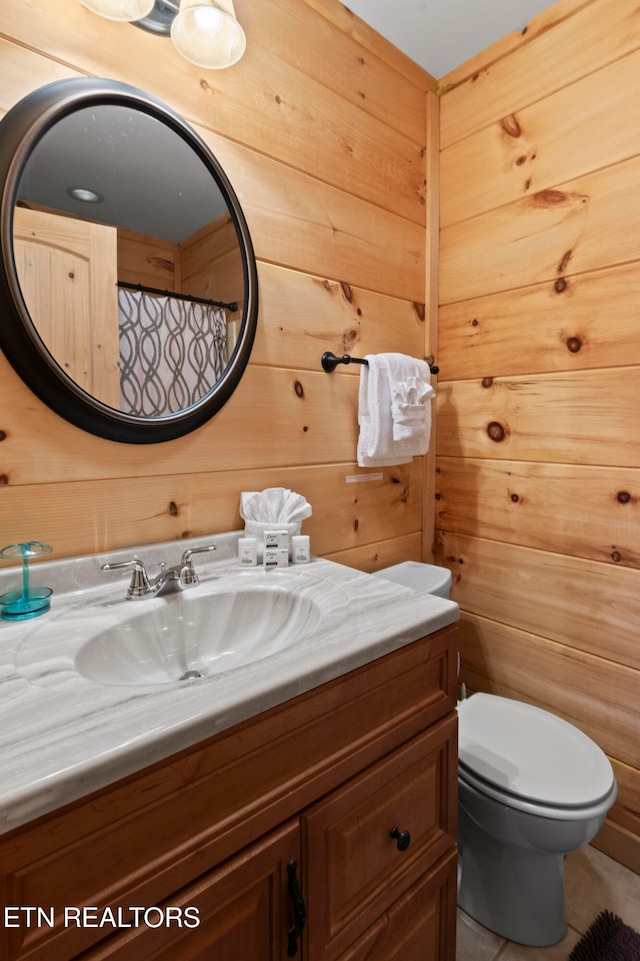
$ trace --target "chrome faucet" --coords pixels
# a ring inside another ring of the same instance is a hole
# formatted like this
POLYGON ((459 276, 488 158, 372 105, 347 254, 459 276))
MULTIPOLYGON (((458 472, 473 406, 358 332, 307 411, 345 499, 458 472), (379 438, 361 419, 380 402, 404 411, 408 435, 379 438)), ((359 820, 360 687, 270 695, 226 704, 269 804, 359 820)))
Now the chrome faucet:
POLYGON ((101 565, 101 571, 113 571, 133 568, 132 578, 125 597, 129 600, 133 600, 157 596, 162 593, 177 592, 198 585, 199 579, 192 562, 192 556, 197 553, 202 553, 216 550, 216 545, 210 545, 205 547, 187 549, 183 553, 179 564, 170 568, 162 561, 158 574, 153 578, 149 577, 144 562, 135 556, 132 560, 101 565))

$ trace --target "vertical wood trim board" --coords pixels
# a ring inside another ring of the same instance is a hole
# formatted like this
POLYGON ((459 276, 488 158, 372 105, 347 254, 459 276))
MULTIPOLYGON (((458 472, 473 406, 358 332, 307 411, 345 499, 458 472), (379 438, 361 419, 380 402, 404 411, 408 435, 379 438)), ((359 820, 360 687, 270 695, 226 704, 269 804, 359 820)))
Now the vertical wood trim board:
MULTIPOLYGON (((427 168, 426 172, 427 204, 426 263, 425 358, 434 357, 436 366, 439 362, 438 353, 439 256, 440 204, 439 128, 440 124, 440 102, 434 93, 427 93, 427 123, 426 150, 427 168)), ((432 419, 430 444, 425 460, 425 475, 423 525, 423 561, 432 563, 434 555, 434 497, 435 459, 437 424, 436 413, 436 401, 432 400, 432 419)), ((437 375, 434 382, 437 391, 437 375)))

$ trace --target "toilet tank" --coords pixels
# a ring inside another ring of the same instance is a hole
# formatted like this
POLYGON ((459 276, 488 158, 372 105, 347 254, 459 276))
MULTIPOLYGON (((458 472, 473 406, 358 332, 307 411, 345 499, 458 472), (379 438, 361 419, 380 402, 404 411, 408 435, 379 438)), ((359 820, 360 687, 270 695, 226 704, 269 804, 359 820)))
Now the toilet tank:
POLYGON ((452 574, 448 569, 433 565, 412 561, 406 561, 374 572, 375 575, 419 592, 428 592, 449 599, 452 580, 452 574))

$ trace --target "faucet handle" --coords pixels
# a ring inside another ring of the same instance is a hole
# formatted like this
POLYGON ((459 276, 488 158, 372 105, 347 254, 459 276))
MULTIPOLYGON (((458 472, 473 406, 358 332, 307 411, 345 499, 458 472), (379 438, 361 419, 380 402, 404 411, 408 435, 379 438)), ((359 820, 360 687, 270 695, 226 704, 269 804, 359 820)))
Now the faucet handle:
POLYGON ((180 565, 180 580, 184 586, 197 586, 199 582, 198 576, 193 566, 192 559, 192 554, 214 551, 217 549, 215 544, 203 547, 186 549, 182 555, 180 565))
POLYGON ((147 574, 144 562, 136 557, 128 561, 103 564, 100 570, 107 571, 121 570, 134 567, 130 584, 127 593, 127 599, 133 599, 143 597, 153 592, 153 590, 147 574))

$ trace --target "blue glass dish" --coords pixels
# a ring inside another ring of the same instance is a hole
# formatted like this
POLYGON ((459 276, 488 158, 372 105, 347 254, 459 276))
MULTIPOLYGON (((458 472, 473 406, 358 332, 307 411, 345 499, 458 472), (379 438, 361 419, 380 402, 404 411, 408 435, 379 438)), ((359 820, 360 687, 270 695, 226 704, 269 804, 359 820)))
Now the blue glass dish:
POLYGON ((22 589, 6 592, 0 596, 0 618, 7 620, 23 620, 38 616, 49 610, 52 589, 47 587, 31 588, 29 584, 29 559, 50 553, 52 548, 39 542, 33 541, 9 545, 0 551, 0 558, 14 559, 19 557, 22 561, 22 589))

